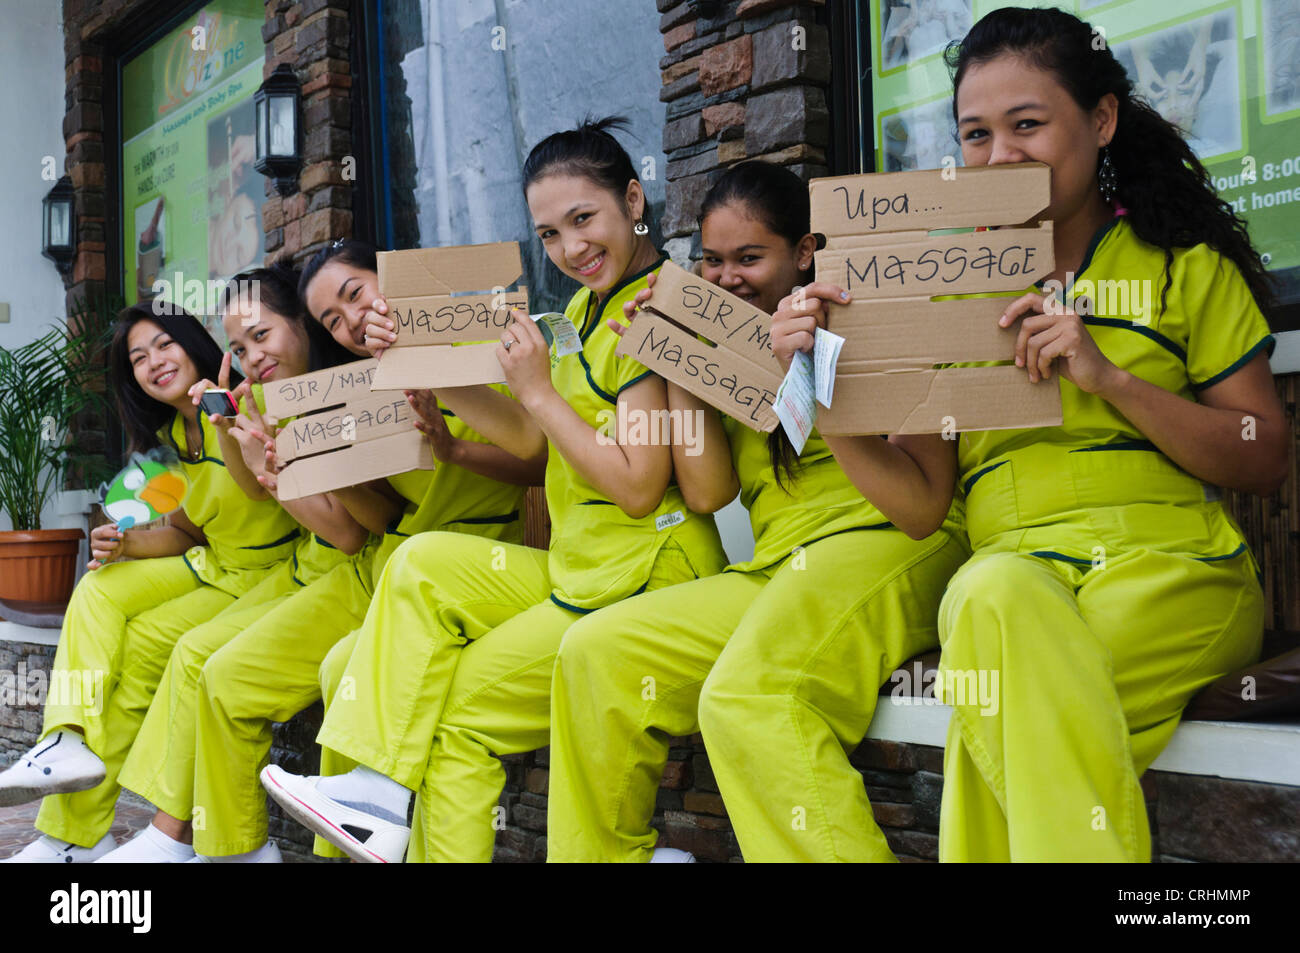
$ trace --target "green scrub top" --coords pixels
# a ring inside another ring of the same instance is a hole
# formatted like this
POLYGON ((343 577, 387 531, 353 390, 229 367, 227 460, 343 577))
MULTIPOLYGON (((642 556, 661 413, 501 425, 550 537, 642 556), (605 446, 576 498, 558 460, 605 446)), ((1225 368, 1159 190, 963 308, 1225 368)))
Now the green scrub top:
MULTIPOLYGON (((633 518, 596 489, 552 445, 546 471, 546 493, 552 525, 549 565, 553 603, 583 613, 608 605, 643 590, 661 546, 671 538, 681 545, 689 561, 703 575, 721 568, 724 559, 714 520, 689 511, 676 484, 671 482, 658 506, 646 517, 633 518)), ((652 373, 630 357, 615 357, 619 337, 605 325, 609 317, 623 318, 623 306, 645 288, 647 275, 656 272, 666 258, 640 273, 621 279, 598 307, 595 295, 587 287, 578 290, 564 312, 580 333, 582 351, 552 359, 552 379, 556 389, 587 424, 612 435, 619 394, 652 373)))
POLYGON ((741 501, 747 509, 756 546, 752 560, 726 567, 731 571, 754 571, 786 559, 796 547, 849 530, 887 528, 891 525, 875 506, 866 501, 844 474, 830 449, 815 429, 810 435, 794 469, 793 478, 778 484, 770 456, 767 434, 755 431, 724 415, 723 426, 729 439, 732 460, 741 488, 741 501))
POLYGON ((199 580, 239 596, 247 587, 247 580, 236 578, 249 572, 264 570, 291 556, 303 532, 295 520, 272 498, 251 501, 228 474, 215 430, 204 414, 198 414, 202 442, 197 459, 191 459, 186 449, 185 420, 180 414, 175 415, 169 428, 159 434, 161 441, 176 451, 190 487, 182 507, 187 517, 204 532, 208 544, 191 548, 185 555, 186 561, 199 580))
MULTIPOLYGON (((967 521, 973 547, 994 541, 999 546, 1079 563, 1095 561, 1097 545, 1117 551, 1144 547, 1207 559, 1230 558, 1247 550, 1243 536, 1218 502, 1218 490, 1182 471, 1113 406, 1099 396, 1088 394, 1058 375, 1064 422, 1058 427, 962 433, 959 445, 960 484, 967 496, 967 521)), ((1166 304, 1159 304, 1164 284, 1164 251, 1139 240, 1126 220, 1117 216, 1097 233, 1072 286, 1063 295, 1080 313, 1084 308, 1075 296, 1087 297, 1093 314, 1082 317, 1099 349, 1119 367, 1188 400, 1237 371, 1260 352, 1271 352, 1274 339, 1237 266, 1204 244, 1174 251, 1166 304), (1152 307, 1145 313, 1133 305, 1134 295, 1149 298, 1152 307)))
MULTIPOLYGON (((292 564, 292 579, 298 586, 304 586, 318 578, 340 563, 346 561, 347 556, 330 543, 300 525, 301 535, 290 557, 292 564)), ((253 382, 251 389, 258 410, 265 416, 266 408, 263 384, 253 382)), ((283 424, 297 418, 290 417, 280 422, 283 424)))
MULTIPOLYGON (((503 483, 453 464, 438 464, 434 470, 413 470, 387 478, 391 487, 409 502, 381 539, 375 538, 365 551, 368 568, 360 574, 370 592, 388 556, 405 539, 420 532, 439 531, 465 532, 509 543, 523 543, 523 512, 526 487, 503 483)), ((491 445, 489 441, 446 408, 440 407, 450 434, 455 438, 491 445)), ((509 396, 509 391, 503 383, 492 388, 509 396)))

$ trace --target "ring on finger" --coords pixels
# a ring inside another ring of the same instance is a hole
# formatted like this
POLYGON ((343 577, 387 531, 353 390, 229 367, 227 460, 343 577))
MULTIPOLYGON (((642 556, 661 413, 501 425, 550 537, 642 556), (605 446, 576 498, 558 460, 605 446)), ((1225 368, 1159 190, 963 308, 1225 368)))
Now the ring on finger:
POLYGON ((504 349, 508 352, 513 344, 514 343, 512 339, 507 339, 503 341, 503 345, 504 349))

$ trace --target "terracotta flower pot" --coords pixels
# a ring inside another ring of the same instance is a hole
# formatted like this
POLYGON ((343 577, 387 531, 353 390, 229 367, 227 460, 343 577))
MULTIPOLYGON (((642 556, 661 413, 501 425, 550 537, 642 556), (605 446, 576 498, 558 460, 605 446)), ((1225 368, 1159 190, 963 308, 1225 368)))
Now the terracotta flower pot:
POLYGON ((43 530, 0 532, 0 598, 43 603, 66 603, 73 589, 80 541, 85 535, 81 529, 51 529, 43 530))

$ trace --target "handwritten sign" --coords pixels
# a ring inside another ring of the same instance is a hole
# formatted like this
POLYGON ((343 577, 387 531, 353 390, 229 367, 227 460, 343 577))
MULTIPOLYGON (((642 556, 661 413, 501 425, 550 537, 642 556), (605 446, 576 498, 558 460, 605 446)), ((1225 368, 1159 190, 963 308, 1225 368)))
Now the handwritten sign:
POLYGON ((817 279, 837 284, 856 297, 880 298, 1022 290, 1049 270, 1052 257, 1052 228, 1049 222, 1037 229, 1009 229, 930 238, 917 241, 893 241, 886 247, 845 248, 822 253, 817 259, 817 279))
POLYGON ((383 252, 378 253, 378 282, 396 326, 397 341, 384 354, 373 384, 376 390, 416 389, 502 382, 505 377, 494 354, 502 332, 510 323, 512 308, 528 313, 527 288, 508 289, 522 278, 522 265, 517 242, 383 252), (487 342, 458 347, 452 352, 448 345, 487 342))
POLYGON ((832 248, 840 237, 853 239, 874 233, 943 228, 965 228, 1027 222, 1050 203, 1050 181, 1047 175, 1034 173, 1020 177, 1014 191, 997 184, 1005 172, 1026 169, 1046 170, 1039 162, 932 171, 867 174, 814 179, 809 186, 813 231, 824 235, 832 248))
POLYGON ((340 404, 355 397, 369 395, 377 363, 374 359, 365 359, 265 385, 263 392, 268 414, 280 419, 340 404))
POLYGON ((372 358, 272 383, 263 390, 268 414, 280 419, 289 418, 276 437, 276 452, 282 464, 277 490, 280 500, 290 500, 416 469, 432 469, 435 465, 426 439, 414 426, 415 415, 403 395, 370 390, 378 365, 372 358))
POLYGON ((832 408, 818 411, 817 425, 823 434, 935 433, 1057 425, 1062 421, 1057 380, 1031 384, 1025 371, 1012 365, 1017 328, 999 329, 996 321, 1010 299, 1053 271, 1053 223, 934 235, 930 230, 1023 225, 1050 204, 1050 169, 1040 163, 838 177, 811 181, 812 230, 825 236, 825 248, 815 253, 817 278, 851 291, 852 303, 830 306, 828 328, 846 339, 835 372, 835 398, 832 408), (932 300, 941 296, 1002 293, 1005 297, 932 300), (1000 367, 945 367, 988 362, 1000 367))
POLYGON ((779 423, 773 405, 783 374, 770 348, 770 316, 735 296, 669 262, 659 271, 646 312, 640 313, 623 336, 616 353, 630 357, 754 430, 771 432, 779 423))

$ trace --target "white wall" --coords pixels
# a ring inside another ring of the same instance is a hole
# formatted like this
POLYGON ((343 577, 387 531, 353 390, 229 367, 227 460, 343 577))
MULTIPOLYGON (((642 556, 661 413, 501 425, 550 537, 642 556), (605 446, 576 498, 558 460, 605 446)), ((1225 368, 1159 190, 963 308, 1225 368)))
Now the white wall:
MULTIPOLYGON (((41 255, 41 200, 55 183, 41 177, 44 156, 55 157, 54 180, 65 173, 65 149, 62 131, 65 85, 61 4, 55 0, 0 0, 0 126, 6 137, 0 153, 0 243, 0 262, 4 262, 4 281, 0 286, 0 301, 9 304, 9 323, 0 323, 0 347, 16 348, 33 340, 65 316, 64 286, 53 262, 41 255)), ((71 500, 62 505, 52 504, 43 516, 44 527, 85 525, 82 516, 61 512, 71 500)), ((0 529, 10 529, 8 518, 0 513, 0 529)))
POLYGON ((5 265, 6 280, 0 290, 0 301, 9 303, 9 323, 0 325, 0 346, 13 349, 34 339, 64 313, 64 288, 53 262, 41 255, 41 200, 55 183, 42 178, 42 161, 45 156, 55 157, 55 179, 64 173, 65 148, 62 132, 65 86, 61 4, 52 0, 0 0, 0 91, 0 129, 5 130, 5 145, 0 151, 0 223, 0 259, 5 265))

